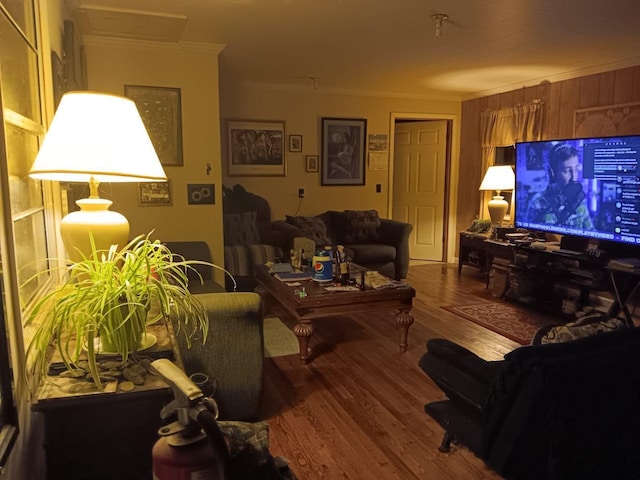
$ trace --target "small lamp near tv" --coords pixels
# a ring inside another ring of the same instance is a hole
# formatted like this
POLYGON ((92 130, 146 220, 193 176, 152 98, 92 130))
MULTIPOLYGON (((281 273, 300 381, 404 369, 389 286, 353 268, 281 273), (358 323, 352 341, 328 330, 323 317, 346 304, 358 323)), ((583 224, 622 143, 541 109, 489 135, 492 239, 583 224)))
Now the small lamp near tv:
POLYGON ((60 233, 70 261, 76 262, 91 256, 93 240, 96 250, 107 250, 114 244, 123 247, 129 239, 129 224, 124 216, 108 209, 113 202, 99 197, 98 188, 100 182, 157 182, 168 181, 134 101, 127 98, 114 95, 91 92, 69 92, 63 96, 29 174, 34 179, 77 182, 88 182, 90 186, 90 197, 76 201, 81 210, 70 213, 61 220, 60 233))
POLYGON ((509 191, 515 189, 515 176, 512 167, 508 165, 500 165, 498 166, 490 166, 487 170, 480 186, 479 190, 484 191, 496 191, 496 195, 488 202, 488 209, 492 224, 500 226, 506 214, 509 204, 501 195, 501 191, 509 191))

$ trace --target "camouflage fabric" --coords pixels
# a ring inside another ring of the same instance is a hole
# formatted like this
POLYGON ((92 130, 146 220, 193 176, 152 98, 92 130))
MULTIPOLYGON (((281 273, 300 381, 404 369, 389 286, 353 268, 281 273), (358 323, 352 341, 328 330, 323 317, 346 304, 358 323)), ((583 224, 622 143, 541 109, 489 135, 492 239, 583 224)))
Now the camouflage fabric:
POLYGON ((229 447, 233 471, 235 480, 296 480, 295 476, 289 467, 287 459, 283 457, 273 457, 269 451, 269 428, 267 423, 263 422, 254 423, 230 421, 222 421, 217 423, 225 436, 229 447))

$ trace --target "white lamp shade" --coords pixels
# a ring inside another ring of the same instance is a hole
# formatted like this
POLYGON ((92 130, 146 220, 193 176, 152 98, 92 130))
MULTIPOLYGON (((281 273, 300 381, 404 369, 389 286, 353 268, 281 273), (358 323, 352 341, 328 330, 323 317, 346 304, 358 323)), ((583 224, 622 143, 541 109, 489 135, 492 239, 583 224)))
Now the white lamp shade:
POLYGON ((480 186, 479 190, 497 190, 495 191, 512 190, 515 188, 515 177, 512 166, 507 165, 502 165, 498 166, 490 166, 487 171, 480 186))
POLYGON ((113 95, 91 92, 69 92, 63 96, 30 172, 30 176, 37 179, 79 182, 87 182, 92 178, 100 182, 166 181, 167 178, 134 102, 127 98, 113 95))

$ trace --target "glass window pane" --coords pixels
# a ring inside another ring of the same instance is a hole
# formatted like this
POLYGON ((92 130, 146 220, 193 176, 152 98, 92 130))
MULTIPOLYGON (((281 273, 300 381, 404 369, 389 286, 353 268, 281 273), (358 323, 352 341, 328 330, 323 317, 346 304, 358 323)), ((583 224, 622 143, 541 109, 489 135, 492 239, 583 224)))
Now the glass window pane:
POLYGON ((1 262, 0 263, 0 334, 0 370, 0 465, 4 465, 10 450, 17 436, 17 430, 15 426, 17 424, 16 411, 12 398, 12 377, 10 363, 10 354, 7 339, 8 334, 6 328, 4 304, 4 295, 2 287, 1 262))
POLYGON ((47 272, 48 266, 46 248, 44 210, 37 213, 21 219, 14 223, 14 230, 16 254, 16 260, 18 267, 18 282, 22 287, 20 291, 21 302, 24 306, 42 286, 49 277, 45 274, 39 275, 27 284, 24 283, 38 273, 47 272))
POLYGON ((7 123, 6 130, 7 155, 9 179, 10 201, 12 215, 34 208, 38 208, 43 206, 42 190, 40 181, 32 179, 28 176, 29 170, 34 160, 38 150, 38 140, 37 136, 7 123))
POLYGON ((38 89, 37 56, 5 16, 0 14, 0 54, 0 69, 3 73, 2 82, 3 107, 8 108, 36 122, 41 123, 38 104, 38 89))
POLYGON ((33 13, 33 0, 0 0, 0 3, 5 6, 12 18, 20 27, 29 40, 34 44, 34 33, 35 31, 33 21, 34 16, 33 13))

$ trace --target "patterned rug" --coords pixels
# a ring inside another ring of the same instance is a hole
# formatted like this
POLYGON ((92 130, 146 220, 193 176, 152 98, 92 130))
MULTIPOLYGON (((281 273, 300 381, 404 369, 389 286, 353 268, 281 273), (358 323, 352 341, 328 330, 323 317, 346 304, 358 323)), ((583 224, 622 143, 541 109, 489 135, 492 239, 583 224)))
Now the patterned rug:
POLYGON ((493 302, 491 303, 486 303, 456 306, 443 306, 442 308, 495 332, 523 345, 529 344, 535 333, 540 327, 554 323, 552 320, 546 319, 533 313, 502 303, 493 302))

